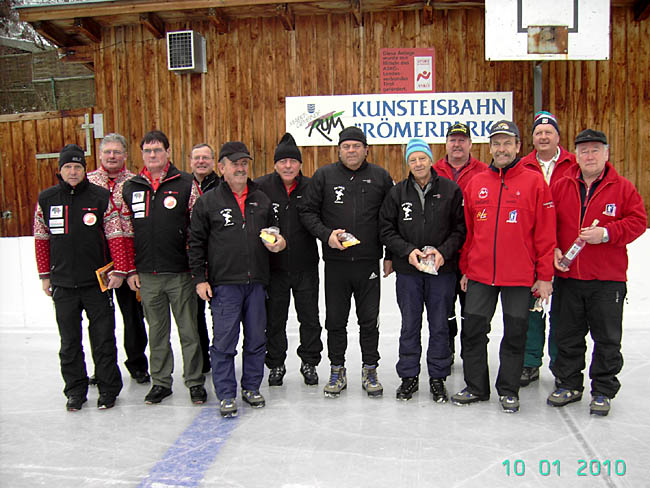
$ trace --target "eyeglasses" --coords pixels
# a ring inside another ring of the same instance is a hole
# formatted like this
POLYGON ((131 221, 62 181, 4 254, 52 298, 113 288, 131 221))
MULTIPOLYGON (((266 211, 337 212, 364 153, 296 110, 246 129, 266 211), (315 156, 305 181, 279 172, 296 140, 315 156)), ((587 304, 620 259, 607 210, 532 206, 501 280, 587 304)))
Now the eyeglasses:
POLYGON ((112 155, 115 156, 119 156, 117 157, 124 155, 124 152, 119 150, 103 150, 102 152, 103 154, 108 156, 112 155))
POLYGON ((201 155, 202 156, 192 156, 192 158, 191 159, 195 161, 212 161, 213 159, 213 158, 209 156, 205 156, 201 155))
POLYGON ((156 154, 154 155, 159 155, 165 151, 165 149, 161 148, 154 148, 150 149, 142 149, 143 154, 147 155, 156 154))

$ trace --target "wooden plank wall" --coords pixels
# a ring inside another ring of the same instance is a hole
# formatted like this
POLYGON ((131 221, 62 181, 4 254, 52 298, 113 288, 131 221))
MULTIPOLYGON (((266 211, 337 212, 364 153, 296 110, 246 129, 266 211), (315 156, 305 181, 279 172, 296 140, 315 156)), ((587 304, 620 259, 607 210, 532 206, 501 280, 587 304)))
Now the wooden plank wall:
MULTIPOLYGON (((65 144, 74 143, 85 149, 85 131, 80 127, 84 122, 84 114, 89 113, 92 121, 92 108, 53 112, 39 112, 14 115, 0 115, 0 183, 2 211, 10 211, 13 217, 0 220, 0 237, 31 235, 35 204, 40 190, 55 184, 58 169, 57 158, 36 160, 36 154, 59 152, 65 144)), ((95 158, 87 157, 87 170, 95 169, 95 158)))
MULTIPOLYGON (((530 151, 533 108, 533 62, 488 62, 484 60, 484 13, 482 8, 435 10, 433 26, 423 25, 420 11, 393 11, 363 15, 364 27, 357 28, 351 15, 295 17, 295 31, 285 31, 277 18, 232 20, 229 34, 219 35, 209 22, 167 25, 168 30, 194 29, 202 33, 207 42, 208 73, 177 75, 167 70, 166 39, 156 39, 142 26, 106 28, 95 55, 96 91, 95 112, 104 114, 105 132, 117 131, 125 135, 131 145, 129 166, 136 171, 143 166, 138 145, 143 133, 154 128, 162 130, 170 137, 173 161, 187 171, 190 148, 198 142, 208 142, 216 149, 227 140, 242 140, 250 147, 254 159, 252 175, 256 177, 272 170, 274 149, 285 128, 284 96, 378 93, 379 89, 379 48, 434 47, 436 52, 436 91, 513 91, 515 119, 523 135, 522 155, 530 151)), ((589 126, 606 132, 611 142, 612 163, 637 185, 650 209, 650 82, 649 21, 635 22, 630 8, 613 8, 611 20, 611 60, 595 62, 547 62, 543 67, 544 109, 552 111, 560 122, 562 144, 572 151, 575 134, 589 126)), ((386 167, 397 181, 405 176, 402 145, 372 146, 369 159, 386 167)), ((309 175, 318 167, 337 159, 335 147, 304 147, 303 151, 303 172, 309 175)), ((490 160, 487 144, 476 144, 472 154, 485 162, 490 160)), ((433 147, 435 158, 444 156, 444 144, 433 147)))

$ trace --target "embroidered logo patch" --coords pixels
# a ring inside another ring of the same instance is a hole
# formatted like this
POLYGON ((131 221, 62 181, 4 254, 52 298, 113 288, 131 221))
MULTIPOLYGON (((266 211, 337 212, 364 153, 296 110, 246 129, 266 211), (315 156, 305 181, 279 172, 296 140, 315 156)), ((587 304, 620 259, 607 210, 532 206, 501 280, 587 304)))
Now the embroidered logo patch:
POLYGON ((479 198, 484 199, 488 197, 488 190, 486 187, 482 187, 478 194, 478 196, 479 198))
POLYGON ((487 214, 486 209, 482 209, 481 211, 477 212, 476 219, 478 221, 486 221, 487 219, 487 214))
POLYGON ((412 203, 410 202, 403 202, 401 206, 404 213, 403 220, 404 221, 411 221, 412 219, 411 215, 412 211, 412 203))
POLYGON ((63 206, 61 205, 59 206, 54 206, 50 207, 50 218, 55 218, 62 217, 63 215, 63 206))
POLYGON ((220 213, 224 219, 224 226, 230 226, 235 225, 233 221, 232 220, 232 209, 230 208, 225 208, 220 211, 220 213))
POLYGON ((135 203, 144 202, 144 191, 137 191, 132 194, 132 203, 135 203))
POLYGON ((171 196, 167 196, 163 201, 163 206, 164 204, 165 208, 170 209, 170 210, 175 208, 177 204, 177 200, 175 197, 171 196))
POLYGON ((509 212, 509 216, 507 220, 505 221, 508 223, 517 223, 518 210, 513 210, 509 212))
POLYGON ((92 226, 97 222, 97 218, 95 214, 91 213, 88 213, 84 214, 83 219, 84 224, 88 226, 92 226))
POLYGON ((334 189, 335 195, 335 199, 334 203, 337 204, 342 204, 344 203, 342 199, 343 199, 345 188, 344 186, 335 186, 334 189))
POLYGON ((605 205, 605 209, 603 212, 604 215, 614 217, 616 216, 616 204, 614 203, 610 203, 605 205))

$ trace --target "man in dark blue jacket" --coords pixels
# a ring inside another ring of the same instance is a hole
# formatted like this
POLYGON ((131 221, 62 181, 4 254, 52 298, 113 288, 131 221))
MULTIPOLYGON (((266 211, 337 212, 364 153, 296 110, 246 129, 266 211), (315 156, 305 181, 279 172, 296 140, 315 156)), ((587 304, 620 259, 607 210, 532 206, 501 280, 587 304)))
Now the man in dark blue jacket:
POLYGON ((380 239, 392 254, 393 267, 396 272, 396 295, 402 318, 398 362, 396 368, 402 382, 396 393, 398 399, 407 400, 417 391, 420 370, 422 313, 426 304, 429 329, 427 360, 430 388, 434 401, 440 403, 449 400, 443 380, 450 374, 452 356, 449 341, 448 314, 453 305, 458 257, 458 252, 464 242, 466 231, 462 202, 463 198, 460 188, 455 182, 439 176, 432 168, 432 154, 427 143, 420 139, 411 139, 407 145, 406 161, 410 171, 409 177, 392 188, 382 206, 380 213, 380 239), (423 265, 428 260, 433 260, 433 268, 423 265))
MULTIPOLYGON (((325 396, 336 397, 347 385, 345 362, 345 353, 347 346, 347 325, 352 295, 354 295, 358 321, 363 364, 362 373, 362 386, 371 397, 383 395, 383 387, 377 378, 379 329, 378 322, 380 291, 380 278, 379 261, 384 251, 379 240, 378 223, 379 208, 393 183, 389 173, 381 167, 367 162, 368 147, 365 135, 358 127, 349 127, 342 130, 339 136, 339 161, 320 168, 313 175, 305 203, 300 206, 300 217, 305 227, 323 242, 323 257, 325 264, 326 327, 328 334, 328 353, 331 364, 330 378, 324 390, 325 396), (353 235, 358 241, 351 241, 346 233, 353 235)), ((390 269, 390 262, 384 261, 385 272, 390 269)))
POLYGON ((265 407, 265 401, 259 390, 264 372, 266 315, 265 306, 265 287, 269 281, 269 252, 279 252, 287 246, 282 235, 276 235, 273 243, 260 238, 261 230, 276 224, 268 197, 248 177, 248 164, 251 156, 243 142, 226 142, 220 150, 218 166, 224 180, 218 187, 198 199, 192 218, 189 250, 190 264, 197 294, 203 299, 210 302, 213 320, 213 340, 210 350, 213 381, 222 417, 233 417, 237 415, 236 393, 237 389, 234 363, 241 322, 244 335, 241 387, 243 401, 255 408, 265 407))
POLYGON ((288 347, 286 329, 291 291, 293 295, 299 324, 300 344, 297 351, 302 361, 300 370, 307 385, 315 385, 319 382, 316 367, 320 361, 322 348, 318 303, 319 285, 318 262, 319 258, 316 240, 300 222, 297 208, 307 190, 310 178, 303 176, 301 171, 302 161, 301 153, 292 135, 287 132, 278 144, 274 155, 275 171, 255 180, 271 201, 273 211, 279 223, 280 231, 287 239, 287 249, 271 256, 271 278, 267 292, 267 342, 266 365, 270 369, 268 381, 270 386, 281 386, 286 372, 285 362, 288 347))

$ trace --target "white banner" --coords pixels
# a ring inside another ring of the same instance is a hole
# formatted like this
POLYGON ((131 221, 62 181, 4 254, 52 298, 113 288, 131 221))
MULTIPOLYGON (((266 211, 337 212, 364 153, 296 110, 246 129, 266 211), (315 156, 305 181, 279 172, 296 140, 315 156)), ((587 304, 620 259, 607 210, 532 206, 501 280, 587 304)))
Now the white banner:
POLYGON ((487 143, 490 126, 498 120, 513 120, 512 92, 457 92, 452 93, 402 94, 376 94, 354 95, 286 97, 286 131, 291 133, 299 146, 317 146, 338 145, 338 133, 345 127, 357 126, 365 132, 369 144, 405 144, 413 137, 421 138, 430 143, 445 143, 447 129, 456 122, 466 123, 470 127, 473 142, 487 143))

